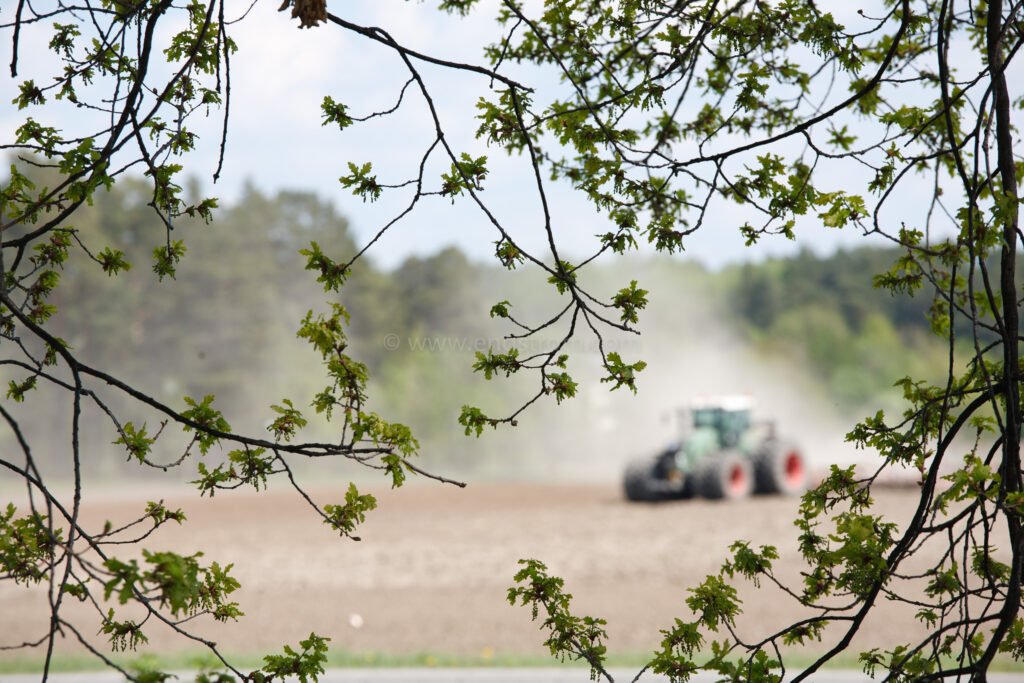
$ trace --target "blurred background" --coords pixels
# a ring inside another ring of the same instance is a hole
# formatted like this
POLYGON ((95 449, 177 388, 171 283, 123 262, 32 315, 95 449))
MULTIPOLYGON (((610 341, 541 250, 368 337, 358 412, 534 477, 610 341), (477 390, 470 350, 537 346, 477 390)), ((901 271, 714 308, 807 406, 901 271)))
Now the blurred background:
MULTIPOLYGON (((649 293, 650 306, 639 316, 642 335, 607 336, 605 346, 628 362, 647 361, 636 395, 601 384, 597 340, 583 332, 566 347, 580 395, 558 407, 544 401, 522 415, 518 426, 467 439, 456 420, 464 403, 493 417, 506 417, 539 388, 536 376, 485 381, 471 370, 477 352, 508 349, 510 327, 488 317, 491 305, 507 299, 516 318, 537 325, 565 306, 538 268, 507 272, 490 256, 497 234, 471 203, 433 197, 375 242, 336 298, 351 312, 352 355, 366 364, 371 375, 369 410, 410 426, 421 444, 421 466, 446 475, 490 479, 617 481, 624 462, 658 448, 678 432, 677 410, 696 397, 743 394, 756 400, 755 417, 776 420, 781 432, 799 441, 812 465, 856 459, 842 439, 852 425, 880 408, 899 411, 899 392, 892 383, 908 375, 928 381, 943 377, 947 349, 928 331, 929 296, 895 298, 872 287, 872 275, 889 270, 898 255, 876 236, 824 228, 813 216, 796 227, 797 241, 767 236, 748 250, 736 226, 751 218, 730 201, 716 202, 682 254, 663 256, 644 243, 633 257, 593 262, 579 276, 597 297, 608 297, 634 280, 649 293)), ((298 251, 315 239, 338 262, 360 250, 408 201, 410 188, 388 191, 380 202, 362 202, 337 184, 348 162, 372 162, 383 183, 409 178, 437 131, 415 97, 392 116, 374 118, 356 133, 324 127, 319 102, 329 92, 362 114, 391 108, 409 74, 391 49, 324 31, 295 31, 275 4, 260 3, 234 29, 242 58, 234 60, 231 127, 221 182, 192 181, 186 195, 223 199, 212 225, 182 220, 172 235, 188 248, 175 280, 158 281, 150 269, 152 249, 162 243, 164 227, 149 208, 150 192, 140 180, 127 178, 72 220, 90 249, 121 248, 136 268, 111 279, 76 249, 62 275, 52 327, 89 365, 109 371, 176 409, 209 394, 235 430, 260 434, 275 415, 268 406, 287 398, 304 411, 324 381, 318 356, 295 333, 307 310, 326 310, 326 297, 298 251)), ((437 110, 453 149, 489 157, 488 206, 523 248, 545 255, 547 243, 531 166, 487 148, 465 116, 490 89, 478 76, 420 65, 426 82, 444 96, 437 110)), ((459 61, 475 57, 495 32, 493 8, 454 18, 423 4, 404 5, 400 14, 381 3, 357 3, 345 9, 352 20, 386 27, 402 44, 459 61)), ((607 221, 563 181, 547 183, 560 254, 582 259, 594 252, 607 221)), ((52 474, 66 474, 67 435, 51 415, 70 415, 66 397, 55 391, 48 400, 12 406, 39 444, 35 453, 52 474)), ((106 418, 95 414, 86 474, 101 478, 137 477, 139 469, 110 444, 118 437, 106 418)), ((204 141, 187 168, 207 179, 216 167, 221 120, 197 115, 194 130, 204 141)), ((41 25, 26 30, 24 68, 43 79, 54 66, 41 25)), ((86 129, 96 121, 70 103, 53 101, 41 121, 66 131, 86 129)), ((106 394, 123 417, 156 433, 160 417, 106 394)), ((188 439, 170 427, 156 443, 168 463, 176 460, 188 439)), ((565 329, 553 328, 519 346, 522 356, 554 347, 565 329)), ((342 462, 316 464, 318 476, 365 477, 360 468, 342 462)), ((0 131, 12 136, 22 116, 12 107, 0 110, 0 131)), ((307 440, 334 440, 330 427, 311 419, 307 440)), ((904 221, 921 209, 910 196, 894 203, 904 221)), ((432 159, 426 178, 448 171, 448 159, 432 159)), ((13 434, 0 430, 0 449, 12 444, 13 434)), ((179 478, 193 479, 195 463, 187 463, 179 478)))
MULTIPOLYGON (((174 278, 159 282, 150 268, 152 248, 164 235, 148 206, 151 189, 128 178, 97 199, 73 221, 92 244, 122 249, 135 268, 112 279, 74 249, 53 302, 59 309, 49 329, 69 342, 80 358, 176 409, 210 394, 234 430, 261 437, 276 414, 268 407, 288 398, 310 418, 303 441, 337 440, 332 425, 315 419, 309 403, 326 381, 318 354, 295 334, 304 315, 339 300, 350 311, 352 355, 370 371, 368 409, 410 426, 421 445, 417 466, 471 484, 466 489, 432 483, 390 491, 385 476, 342 458, 292 463, 298 479, 320 503, 336 503, 352 479, 381 503, 360 528, 361 543, 340 540, 279 477, 258 497, 250 489, 202 497, 187 482, 224 455, 213 451, 162 473, 129 460, 109 419, 86 401, 82 458, 87 487, 83 521, 90 526, 137 517, 148 499, 183 508, 189 522, 164 528, 146 546, 196 552, 234 568, 244 620, 224 626, 203 622, 195 627, 228 650, 250 657, 302 639, 312 630, 332 638, 332 666, 402 663, 547 663, 541 635, 526 609, 509 607, 505 596, 521 557, 540 558, 565 579, 580 611, 608 618, 612 651, 641 663, 674 617, 686 614, 686 589, 717 569, 735 538, 779 545, 778 576, 798 586, 803 569, 792 522, 800 501, 797 497, 761 496, 735 502, 696 500, 650 505, 625 502, 619 484, 627 461, 654 453, 679 433, 679 409, 698 398, 740 394, 755 399, 754 418, 776 420, 779 432, 800 444, 812 472, 872 457, 845 444, 844 435, 864 415, 901 409, 896 381, 905 375, 940 380, 946 351, 927 327, 928 298, 895 298, 872 288, 870 275, 888 269, 897 253, 875 248, 795 255, 712 269, 689 257, 640 256, 590 264, 580 277, 594 295, 608 297, 634 280, 651 294, 637 334, 606 335, 603 346, 628 361, 646 360, 636 394, 601 383, 597 340, 584 331, 567 346, 569 372, 579 383, 578 396, 558 406, 547 396, 519 416, 518 425, 467 437, 456 420, 463 404, 472 404, 492 416, 508 416, 539 388, 537 376, 485 379, 471 370, 477 351, 509 349, 508 329, 487 315, 493 303, 508 301, 516 318, 539 325, 564 305, 539 268, 510 272, 451 247, 382 267, 372 254, 361 259, 341 292, 325 294, 298 251, 315 239, 330 257, 343 262, 358 246, 344 212, 313 193, 247 188, 240 199, 222 206, 211 224, 183 221, 174 230, 188 248, 174 278)), ((18 418, 53 489, 69 484, 69 397, 42 384, 30 401, 5 404, 18 418)), ((47 594, 8 586, 1 593, 0 643, 20 642, 47 629, 47 594)), ((190 437, 113 388, 93 383, 119 418, 158 434, 154 462, 178 461, 190 437)), ((745 624, 758 631, 802 617, 797 602, 744 585, 745 624)), ((149 626, 150 645, 131 657, 184 653, 177 666, 188 668, 207 662, 173 633, 149 626)), ((921 625, 886 608, 865 633, 867 647, 892 642, 921 625)), ((878 492, 879 511, 899 521, 916 505, 916 486, 878 492)), ((518 345, 521 357, 553 347, 563 330, 549 329, 518 345)), ((67 668, 95 665, 68 640, 58 648, 67 668)), ((33 653, 10 652, 0 659, 3 668, 34 671, 33 653)), ((0 492, 22 505, 25 490, 11 477, 0 479, 0 492)), ((0 450, 17 453, 12 433, 2 430, 0 450)), ((88 633, 97 616, 76 605, 88 633)), ((204 188, 194 181, 187 191, 198 197, 204 188)))
MULTIPOLYGON (((510 327, 488 317, 491 305, 506 299, 517 319, 538 325, 565 305, 540 269, 525 266, 514 272, 470 259, 454 246, 427 256, 409 256, 390 269, 379 266, 372 251, 359 261, 342 292, 325 294, 298 251, 315 239, 330 257, 342 262, 356 252, 356 242, 343 212, 315 194, 293 191, 264 192, 250 184, 240 199, 219 209, 212 224, 185 221, 175 230, 188 249, 175 278, 159 282, 150 269, 152 247, 163 229, 147 206, 150 192, 142 182, 126 178, 76 217, 75 224, 93 244, 122 249, 136 268, 111 279, 74 249, 53 303, 59 308, 50 330, 70 343, 85 363, 106 370, 177 409, 186 395, 199 399, 210 393, 234 429, 261 435, 274 415, 268 406, 287 398, 312 418, 311 400, 324 381, 318 355, 294 334, 307 310, 324 311, 328 300, 341 301, 350 313, 352 355, 370 369, 369 409, 412 428, 421 445, 420 465, 443 475, 479 479, 616 481, 626 460, 654 451, 678 432, 678 410, 697 397, 744 394, 756 400, 755 416, 776 420, 781 431, 799 442, 813 468, 858 457, 842 439, 854 423, 879 409, 899 410, 900 391, 892 384, 906 375, 934 380, 943 376, 946 348, 927 328, 928 297, 898 298, 872 288, 871 275, 888 269, 899 254, 878 247, 838 251, 824 257, 810 252, 710 270, 697 259, 650 255, 590 264, 580 277, 595 295, 608 297, 634 280, 649 292, 650 306, 640 314, 640 335, 607 335, 604 350, 618 352, 628 362, 646 360, 636 394, 601 383, 597 339, 584 329, 568 346, 570 374, 579 382, 579 395, 557 407, 547 397, 520 417, 518 426, 487 430, 481 438, 466 437, 457 421, 462 404, 470 404, 497 418, 509 415, 539 388, 538 376, 485 379, 471 370, 477 352, 508 350, 510 327)), ((117 436, 107 419, 95 419, 87 436, 87 475, 102 478, 135 477, 140 471, 113 442, 117 436)), ((33 400, 13 407, 27 428, 52 444, 35 450, 42 466, 60 475, 68 437, 33 400)), ((157 432, 159 416, 107 394, 125 419, 157 432)), ((516 345, 522 357, 553 347, 565 330, 558 325, 516 345)), ((169 461, 179 456, 186 438, 170 427, 156 443, 169 461)), ((350 463, 318 463, 317 476, 366 476, 350 463)), ((331 426, 311 418, 305 440, 336 440, 331 426)), ((193 479, 195 464, 186 462, 181 478, 193 479)), ((188 191, 198 198, 204 189, 194 180, 188 191)), ((14 437, 6 430, 0 434, 0 449, 14 437)), ((68 400, 54 392, 52 402, 68 400)))

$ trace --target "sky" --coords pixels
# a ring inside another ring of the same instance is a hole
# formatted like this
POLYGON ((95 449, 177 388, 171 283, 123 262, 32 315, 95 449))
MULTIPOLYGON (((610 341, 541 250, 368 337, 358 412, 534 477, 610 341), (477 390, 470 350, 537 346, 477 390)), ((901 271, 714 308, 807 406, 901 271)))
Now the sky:
MULTIPOLYGON (((347 164, 372 161, 381 182, 400 182, 411 177, 422 153, 433 140, 434 127, 417 92, 410 89, 395 116, 343 130, 322 126, 320 103, 325 94, 349 105, 354 116, 392 107, 408 75, 395 53, 332 25, 299 31, 297 21, 277 10, 278 2, 257 2, 232 31, 240 50, 232 57, 230 127, 223 173, 215 186, 210 185, 216 166, 221 122, 217 110, 195 127, 201 138, 185 167, 206 185, 206 191, 227 204, 241 200, 248 183, 269 194, 280 189, 310 190, 330 201, 348 219, 358 239, 365 244, 407 205, 410 195, 404 190, 388 192, 380 202, 366 203, 338 184, 338 177, 347 173, 347 164)), ((455 76, 425 65, 422 73, 432 91, 453 150, 488 156, 491 171, 482 196, 525 248, 543 251, 547 242, 542 211, 527 163, 475 140, 474 103, 489 90, 487 80, 479 76, 455 76)), ((438 12, 434 3, 345 2, 345 18, 367 26, 382 26, 404 46, 448 59, 483 64, 480 47, 494 38, 494 24, 486 8, 463 19, 438 12)), ((465 200, 454 203, 435 196, 381 237, 370 253, 379 264, 392 268, 411 255, 427 255, 454 244, 475 260, 491 260, 497 233, 483 213, 465 200)), ((858 231, 828 229, 811 221, 799 226, 797 241, 771 236, 749 249, 736 229, 745 219, 731 203, 712 210, 704 227, 685 242, 682 258, 695 259, 711 267, 791 253, 805 247, 819 253, 866 243, 858 231)), ((559 252, 570 256, 588 254, 596 247, 595 235, 608 231, 607 223, 566 185, 549 185, 551 213, 559 252)), ((25 34, 20 78, 46 73, 47 58, 42 34, 25 34)), ((9 140, 22 120, 14 105, 0 105, 0 135, 9 140)), ((46 111, 58 128, 67 129, 81 123, 81 111, 54 109, 46 111)), ((227 17, 240 16, 249 6, 248 2, 228 2, 227 17)), ((14 93, 16 86, 5 69, 0 91, 14 93)), ((446 163, 429 167, 434 179, 447 169, 446 163)))

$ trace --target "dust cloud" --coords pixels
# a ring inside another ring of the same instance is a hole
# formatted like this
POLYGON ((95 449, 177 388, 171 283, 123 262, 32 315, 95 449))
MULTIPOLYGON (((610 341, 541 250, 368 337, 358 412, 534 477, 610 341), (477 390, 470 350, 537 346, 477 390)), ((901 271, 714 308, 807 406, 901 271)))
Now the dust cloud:
MULTIPOLYGON (((695 399, 743 395, 755 400, 754 421, 773 421, 779 436, 798 443, 813 470, 825 471, 831 463, 846 464, 868 460, 871 456, 845 442, 845 436, 863 416, 841 412, 838 402, 826 395, 822 382, 793 360, 756 348, 726 323, 721 294, 706 290, 709 280, 699 267, 676 262, 644 263, 639 274, 633 275, 649 293, 649 306, 640 314, 640 335, 611 334, 605 337, 605 351, 617 351, 627 363, 643 359, 648 366, 639 374, 635 396, 626 388, 610 391, 610 384, 600 382, 600 356, 584 331, 569 352, 573 357, 568 371, 580 382, 579 395, 559 406, 545 405, 530 407, 513 433, 485 433, 478 446, 486 452, 484 474, 500 477, 569 481, 616 482, 629 460, 653 455, 681 433, 680 411, 695 399)), ((631 275, 619 269, 602 275, 617 287, 628 282, 631 275)))

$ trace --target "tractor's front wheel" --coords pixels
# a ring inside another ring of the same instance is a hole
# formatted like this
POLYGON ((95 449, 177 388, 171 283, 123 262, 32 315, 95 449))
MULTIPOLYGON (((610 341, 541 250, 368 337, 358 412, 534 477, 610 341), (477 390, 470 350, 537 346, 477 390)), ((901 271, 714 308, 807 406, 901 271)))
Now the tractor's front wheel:
POLYGON ((645 460, 631 463, 626 468, 623 481, 625 495, 628 500, 646 502, 662 500, 664 496, 658 481, 654 475, 654 465, 649 461, 645 460))
POLYGON ((725 452, 707 459, 698 468, 695 474, 698 495, 711 499, 737 500, 749 496, 753 489, 753 474, 749 461, 736 453, 725 452))

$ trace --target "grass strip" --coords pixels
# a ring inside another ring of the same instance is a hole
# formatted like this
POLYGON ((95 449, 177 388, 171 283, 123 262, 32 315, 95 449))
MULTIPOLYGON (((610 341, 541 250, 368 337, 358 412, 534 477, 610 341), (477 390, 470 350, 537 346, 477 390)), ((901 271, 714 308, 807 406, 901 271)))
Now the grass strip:
MULTIPOLYGON (((329 653, 326 668, 335 669, 358 668, 520 668, 583 667, 579 661, 560 662, 544 654, 503 653, 485 647, 480 653, 473 655, 442 653, 425 651, 410 653, 335 650, 329 653)), ((149 653, 111 656, 112 660, 127 670, 196 671, 216 671, 224 669, 215 657, 203 650, 158 654, 149 653)), ((56 673, 104 671, 103 661, 85 654, 56 654, 51 662, 51 672, 56 673)), ((38 673, 42 667, 43 657, 21 656, 0 656, 0 674, 38 673)), ((651 654, 644 652, 612 652, 607 656, 606 666, 613 668, 634 668, 638 671, 649 661, 651 654)), ((246 672, 260 668, 263 663, 263 654, 243 653, 228 653, 224 656, 236 668, 246 672)), ((787 669, 795 672, 815 661, 815 653, 799 650, 783 652, 787 669)), ((832 659, 824 668, 858 671, 862 668, 854 652, 832 659)), ((1001 656, 993 662, 992 672, 1024 672, 1024 663, 1001 656)))

